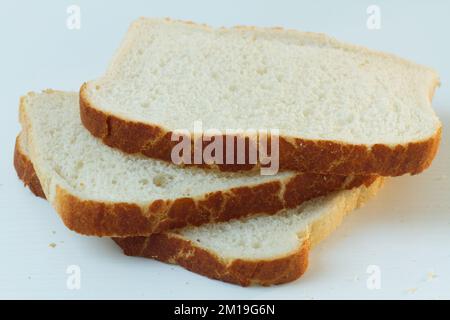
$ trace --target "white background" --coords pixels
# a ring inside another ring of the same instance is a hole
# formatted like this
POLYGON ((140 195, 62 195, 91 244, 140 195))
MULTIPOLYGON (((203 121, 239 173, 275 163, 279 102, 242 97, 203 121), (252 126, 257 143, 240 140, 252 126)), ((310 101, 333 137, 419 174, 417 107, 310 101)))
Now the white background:
POLYGON ((447 130, 450 125, 450 95, 449 91, 450 69, 449 23, 450 1, 291 1, 159 1, 34 1, 2 0, 0 7, 0 91, 0 132, 1 136, 0 181, 0 298, 172 298, 215 299, 238 298, 261 299, 268 298, 303 299, 338 298, 450 298, 450 141, 447 130), (289 284, 267 288, 242 288, 198 276, 181 268, 146 259, 125 257, 111 240, 80 236, 66 229, 54 211, 45 201, 34 197, 17 179, 12 164, 14 138, 20 129, 17 119, 18 98, 30 90, 38 91, 48 88, 76 91, 84 81, 100 76, 131 21, 139 16, 164 17, 187 19, 216 26, 241 24, 265 26, 278 26, 327 33, 343 40, 394 53, 434 68, 441 74, 442 86, 437 90, 433 104, 444 124, 443 142, 438 156, 429 170, 418 176, 406 176, 390 180, 376 199, 347 218, 342 227, 312 252, 310 266, 306 274, 299 280, 289 284), (67 30, 66 25, 66 9, 71 3, 81 7, 81 30, 67 30), (66 286, 66 267, 73 264, 81 267, 81 290, 68 290, 66 286), (372 3, 381 7, 381 30, 368 30, 366 9, 372 3), (369 290, 366 286, 368 265, 379 265, 381 272, 381 290, 369 290))

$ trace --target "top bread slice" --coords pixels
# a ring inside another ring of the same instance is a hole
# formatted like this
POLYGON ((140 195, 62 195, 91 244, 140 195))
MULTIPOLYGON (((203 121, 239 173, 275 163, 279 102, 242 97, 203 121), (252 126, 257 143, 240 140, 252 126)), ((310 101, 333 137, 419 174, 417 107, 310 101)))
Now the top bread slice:
MULTIPOLYGON (((261 216, 212 224, 207 224, 197 227, 190 227, 153 234, 147 237, 112 238, 121 247, 126 255, 147 257, 170 263, 177 264, 189 270, 212 278, 245 286, 252 285, 270 285, 290 282, 301 276, 307 268, 310 249, 330 234, 341 222, 345 215, 375 195, 383 183, 383 178, 378 178, 369 187, 363 186, 350 190, 335 192, 326 196, 309 200, 297 208, 284 210, 273 216, 261 216)), ((18 176, 31 190, 35 195, 45 198, 29 155, 26 136, 23 132, 17 137, 14 155, 14 163, 18 176)))
MULTIPOLYGON (((324 35, 272 28, 239 27, 214 29, 207 26, 186 22, 142 18, 133 23, 105 74, 99 79, 85 83, 80 90, 81 119, 85 127, 108 145, 130 153, 141 153, 146 156, 171 161, 171 151, 176 142, 171 141, 172 132, 182 129, 192 132, 195 121, 202 121, 203 129, 217 129, 224 135, 226 129, 278 129, 280 134, 280 169, 333 174, 374 174, 388 176, 419 173, 429 166, 437 151, 441 134, 441 124, 431 107, 431 100, 439 79, 433 70, 391 55, 340 42, 324 35)), ((217 166, 222 170, 235 170, 249 166, 223 164, 217 166)))
POLYGON ((130 236, 145 235, 174 228, 227 220, 253 214, 272 214, 284 208, 292 208, 307 200, 338 190, 356 187, 374 181, 375 176, 328 176, 307 173, 281 172, 275 176, 263 176, 256 172, 237 173, 206 170, 199 168, 184 168, 161 161, 135 155, 129 155, 105 145, 90 134, 80 123, 78 94, 48 90, 42 93, 31 93, 21 99, 20 117, 30 156, 46 197, 60 215, 67 227, 82 234, 102 236, 130 236))

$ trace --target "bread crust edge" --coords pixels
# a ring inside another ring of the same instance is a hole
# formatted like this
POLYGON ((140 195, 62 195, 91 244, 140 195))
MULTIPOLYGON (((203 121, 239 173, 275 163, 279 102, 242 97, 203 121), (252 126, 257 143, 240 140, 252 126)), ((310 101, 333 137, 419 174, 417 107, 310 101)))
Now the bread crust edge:
MULTIPOLYGON (((440 125, 432 136, 427 139, 393 146, 382 144, 375 144, 371 147, 361 144, 350 144, 329 140, 314 140, 283 136, 279 136, 279 170, 290 170, 304 172, 313 172, 321 174, 398 176, 406 174, 417 174, 429 167, 438 150, 442 133, 442 125, 440 125)), ((101 139, 106 145, 130 154, 139 153, 145 156, 172 163, 171 156, 172 149, 178 142, 171 140, 172 131, 155 124, 143 123, 130 120, 105 112, 95 106, 90 102, 87 92, 87 82, 80 87, 79 97, 81 121, 85 128, 94 136, 101 139)), ((258 165, 239 165, 221 164, 215 165, 199 164, 200 167, 225 171, 253 170, 258 165)), ((436 82, 430 92, 430 96, 438 84, 436 82)), ((226 139, 225 133, 222 139, 226 139)))
MULTIPOLYGON (((369 185, 375 180, 377 176, 328 176, 303 173, 288 178, 266 182, 257 185, 236 187, 231 189, 212 192, 200 196, 179 198, 171 200, 160 199, 144 205, 122 202, 107 202, 81 199, 57 184, 53 187, 47 186, 53 190, 42 190, 48 196, 49 191, 52 196, 50 201, 68 228, 78 233, 86 235, 123 237, 132 236, 146 236, 150 234, 190 226, 198 226, 206 223, 221 222, 253 215, 266 214, 274 214, 284 208, 292 208, 310 199, 343 189, 349 189, 361 185, 369 185)), ((23 167, 25 163, 17 163, 23 167)), ((20 151, 20 146, 15 148, 20 151)), ((36 176, 39 177, 39 169, 36 176)))
POLYGON ((39 180, 32 164, 29 158, 21 148, 21 144, 19 142, 19 136, 17 136, 14 151, 13 164, 19 179, 23 182, 25 186, 29 188, 32 193, 37 196, 45 199, 45 195, 42 188, 39 180))
MULTIPOLYGON (((111 238, 122 249, 125 255, 142 257, 155 259, 166 263, 177 264, 190 271, 210 278, 242 286, 259 285, 265 286, 276 285, 290 282, 299 278, 305 273, 308 266, 310 249, 312 245, 311 240, 316 244, 334 230, 349 210, 345 210, 335 217, 326 224, 320 223, 311 226, 310 232, 315 228, 320 229, 310 241, 311 234, 307 233, 297 236, 302 237, 300 246, 286 255, 270 259, 257 259, 253 260, 233 259, 227 261, 214 253, 198 246, 194 242, 184 239, 175 233, 168 232, 153 234, 147 237, 111 238)), ((45 198, 45 194, 39 192, 40 184, 31 161, 21 149, 17 138, 14 154, 18 164, 14 163, 18 176, 31 191, 37 196, 45 198)), ((359 206, 375 193, 384 182, 379 179, 374 182, 377 184, 372 192, 364 197, 359 196, 355 207, 359 206)))
MULTIPOLYGON (((304 239, 301 246, 289 255, 269 260, 250 260, 234 259, 230 261, 225 261, 214 253, 197 246, 192 242, 184 239, 172 233, 159 233, 147 237, 111 238, 122 249, 125 255, 152 258, 166 263, 177 264, 188 270, 210 278, 244 286, 255 285, 266 286, 290 282, 299 278, 307 270, 310 245, 308 239, 304 239)), ((14 166, 20 180, 37 196, 46 199, 31 161, 21 148, 17 137, 14 153, 14 166)))
POLYGON ((112 238, 123 251, 125 255, 136 257, 152 258, 164 262, 178 265, 192 272, 214 279, 243 286, 257 285, 266 286, 281 284, 296 280, 304 274, 307 268, 310 245, 308 238, 304 239, 299 247, 290 253, 284 256, 265 260, 266 259, 245 260, 247 259, 235 259, 225 260, 213 252, 197 246, 191 241, 182 238, 172 233, 161 233, 146 237, 112 238))

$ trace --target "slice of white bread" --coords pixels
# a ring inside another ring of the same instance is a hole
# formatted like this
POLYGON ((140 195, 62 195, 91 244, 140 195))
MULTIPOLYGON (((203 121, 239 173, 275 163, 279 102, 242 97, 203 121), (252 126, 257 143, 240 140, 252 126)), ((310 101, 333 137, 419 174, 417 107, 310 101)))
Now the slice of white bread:
POLYGON ((224 221, 252 214, 272 214, 284 208, 292 208, 311 198, 334 191, 370 183, 376 178, 369 176, 328 176, 305 173, 282 172, 276 176, 261 176, 258 172, 236 173, 226 173, 198 168, 184 168, 161 161, 135 155, 129 155, 104 145, 100 140, 93 137, 81 124, 79 114, 78 94, 49 90, 39 94, 31 93, 21 99, 20 118, 28 140, 30 155, 45 195, 62 218, 67 227, 82 234, 104 236, 121 236, 146 235, 168 229, 219 221, 224 221))
MULTIPOLYGON (((177 21, 141 18, 133 23, 105 74, 99 79, 85 83, 80 90, 81 121, 89 131, 109 145, 130 153, 141 153, 146 156, 171 161, 171 151, 176 142, 170 141, 173 131, 183 129, 193 131, 194 121, 202 121, 204 131, 210 128, 220 130, 224 135, 226 129, 280 129, 280 168, 299 171, 338 174, 373 174, 389 176, 420 172, 429 166, 438 148, 441 134, 441 124, 431 107, 431 101, 435 88, 439 83, 438 75, 430 69, 391 55, 340 42, 325 35, 272 28, 239 27, 214 29, 204 25, 177 21)), ((234 170, 252 167, 226 164, 217 166, 222 170, 234 170)))
MULTIPOLYGON (((325 197, 313 199, 294 209, 289 209, 272 216, 262 216, 213 224, 208 224, 198 227, 187 227, 183 229, 156 234, 146 237, 113 238, 113 240, 123 249, 125 254, 133 256, 141 256, 179 265, 194 272, 213 278, 245 286, 253 284, 264 285, 280 284, 295 280, 303 274, 307 268, 310 249, 330 234, 341 222, 345 215, 376 194, 384 181, 379 178, 368 187, 361 187, 345 191, 336 192, 325 197)), ((26 139, 22 135, 17 138, 14 158, 16 170, 20 179, 38 196, 45 197, 42 192, 27 150, 26 139)))

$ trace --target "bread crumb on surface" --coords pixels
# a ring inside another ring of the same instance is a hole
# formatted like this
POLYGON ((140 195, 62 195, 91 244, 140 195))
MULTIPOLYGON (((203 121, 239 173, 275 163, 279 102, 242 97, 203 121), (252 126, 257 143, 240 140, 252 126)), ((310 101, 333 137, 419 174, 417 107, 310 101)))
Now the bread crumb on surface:
POLYGON ((410 288, 405 291, 410 294, 414 294, 417 290, 417 288, 410 288))
POLYGON ((431 271, 427 273, 427 280, 430 281, 436 278, 437 278, 437 274, 432 271, 431 271))
POLYGON ((56 243, 51 243, 50 242, 49 247, 54 248, 56 247, 56 243))

